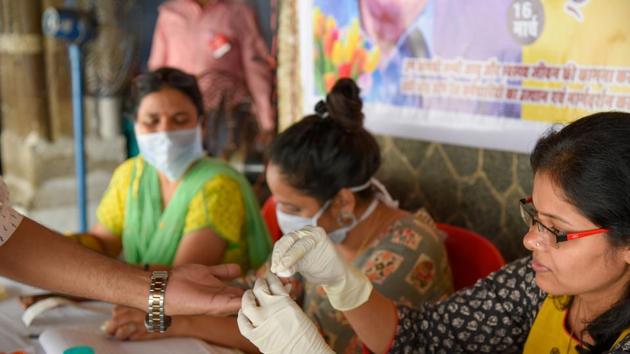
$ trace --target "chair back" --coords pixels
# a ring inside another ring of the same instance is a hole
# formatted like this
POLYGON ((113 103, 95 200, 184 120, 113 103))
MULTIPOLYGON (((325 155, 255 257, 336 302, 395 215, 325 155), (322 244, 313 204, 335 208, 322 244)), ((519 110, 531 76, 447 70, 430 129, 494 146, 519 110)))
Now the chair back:
POLYGON ((271 238, 274 243, 283 235, 281 231, 277 220, 275 200, 272 194, 267 199, 263 205, 261 212, 264 219, 268 227, 271 238))
POLYGON ((437 224, 438 229, 444 231, 447 235, 445 242, 445 246, 447 251, 451 268, 455 290, 471 286, 479 279, 484 277, 502 267, 506 263, 500 252, 493 243, 486 238, 474 232, 461 227, 447 224, 437 224))

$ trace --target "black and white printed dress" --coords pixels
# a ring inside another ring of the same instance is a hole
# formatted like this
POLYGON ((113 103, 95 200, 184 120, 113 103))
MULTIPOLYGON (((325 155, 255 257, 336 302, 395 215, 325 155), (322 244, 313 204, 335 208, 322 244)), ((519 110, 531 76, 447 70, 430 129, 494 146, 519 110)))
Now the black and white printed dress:
MULTIPOLYGON (((500 270, 477 282, 473 287, 459 291, 444 301, 432 304, 425 304, 417 309, 401 306, 397 307, 399 320, 395 338, 389 353, 518 353, 522 352, 531 327, 547 294, 538 288, 535 282, 535 274, 531 267, 531 256, 513 262, 505 266, 500 270)), ((630 334, 607 353, 613 354, 630 353, 630 334)))

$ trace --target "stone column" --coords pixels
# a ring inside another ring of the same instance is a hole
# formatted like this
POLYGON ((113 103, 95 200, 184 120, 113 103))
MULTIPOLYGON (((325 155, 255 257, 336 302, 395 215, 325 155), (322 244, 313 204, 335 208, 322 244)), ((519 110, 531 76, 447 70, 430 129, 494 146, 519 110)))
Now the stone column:
POLYGON ((37 0, 0 0, 0 94, 2 121, 2 156, 4 175, 6 179, 17 176, 20 181, 33 183, 35 177, 34 172, 26 161, 24 146, 36 140, 50 140, 45 74, 41 26, 41 3, 37 0))
POLYGON ((278 40, 278 62, 277 77, 278 99, 278 121, 279 131, 283 130, 302 117, 302 91, 300 75, 299 42, 299 21, 298 16, 297 1, 285 0, 281 0, 280 5, 279 25, 278 40))
POLYGON ((49 128, 47 117, 46 82, 44 72, 40 3, 36 0, 13 1, 9 0, 0 0, 0 59, 2 63, 0 76, 3 124, 4 129, 13 131, 23 138, 32 132, 49 139, 49 128))

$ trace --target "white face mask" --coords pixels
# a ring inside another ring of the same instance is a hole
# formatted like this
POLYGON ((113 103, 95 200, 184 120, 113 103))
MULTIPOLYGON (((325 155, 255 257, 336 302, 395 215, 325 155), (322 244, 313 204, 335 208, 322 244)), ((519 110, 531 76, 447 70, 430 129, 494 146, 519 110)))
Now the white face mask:
POLYGON ((278 203, 276 206, 276 211, 277 219, 279 227, 283 234, 302 229, 306 226, 316 226, 319 218, 323 213, 328 206, 330 202, 326 202, 315 214, 313 217, 305 217, 286 213, 280 210, 278 203))
POLYGON ((145 160, 172 181, 179 179, 193 162, 197 160, 205 154, 202 147, 201 136, 201 132, 199 128, 142 134, 137 134, 137 139, 140 152, 145 160))
MULTIPOLYGON (((376 186, 384 197, 377 196, 368 207, 361 217, 358 219, 352 215, 352 222, 327 234, 334 243, 340 244, 344 241, 350 231, 358 224, 368 218, 374 212, 380 200, 389 206, 397 207, 397 202, 393 201, 381 183, 373 178, 365 184, 360 186, 349 188, 350 192, 356 192, 364 190, 368 188, 372 185, 376 186)), ((279 227, 284 234, 301 229, 306 226, 317 226, 317 222, 319 218, 332 202, 328 200, 315 214, 313 217, 305 217, 296 215, 288 214, 282 211, 276 205, 276 212, 279 227)))

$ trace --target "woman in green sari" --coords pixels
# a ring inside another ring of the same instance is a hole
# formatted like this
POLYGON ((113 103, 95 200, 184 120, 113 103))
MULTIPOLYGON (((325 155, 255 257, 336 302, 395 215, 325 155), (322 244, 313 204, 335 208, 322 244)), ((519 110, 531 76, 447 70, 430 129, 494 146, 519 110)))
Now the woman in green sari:
POLYGON ((140 150, 140 156, 129 159, 117 168, 97 210, 98 223, 91 229, 89 236, 83 235, 81 241, 112 257, 118 257, 122 251, 125 261, 149 269, 162 269, 189 263, 209 265, 224 263, 238 263, 244 269, 257 267, 264 262, 271 248, 271 243, 255 197, 246 179, 223 162, 206 157, 202 148, 200 123, 204 116, 201 96, 195 77, 176 69, 163 68, 138 76, 133 82, 132 93, 135 105, 134 126, 140 150))

